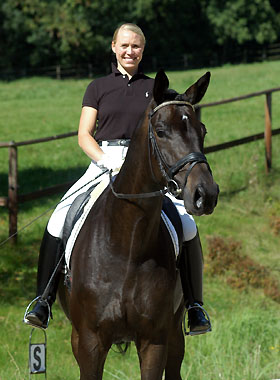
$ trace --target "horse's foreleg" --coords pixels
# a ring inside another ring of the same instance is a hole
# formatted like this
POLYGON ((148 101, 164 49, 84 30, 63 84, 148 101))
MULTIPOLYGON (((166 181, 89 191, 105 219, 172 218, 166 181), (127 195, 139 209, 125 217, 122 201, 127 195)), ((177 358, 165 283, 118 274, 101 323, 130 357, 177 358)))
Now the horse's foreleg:
POLYGON ((78 347, 79 337, 77 332, 74 326, 72 324, 72 331, 71 338, 72 350, 76 360, 78 363, 78 347))
MULTIPOLYGON (((101 380, 103 374, 104 364, 109 350, 103 348, 98 340, 97 334, 96 334, 89 330, 84 330, 79 334, 77 344, 77 359, 80 369, 80 380, 101 380)), ((74 351, 75 357, 76 355, 74 351)))
POLYGON ((183 307, 181 307, 174 317, 172 328, 171 328, 168 341, 168 353, 166 366, 165 371, 165 380, 182 380, 180 372, 181 367, 184 356, 185 345, 185 341, 182 329, 182 321, 183 307))
POLYGON ((167 354, 167 344, 152 344, 146 341, 142 341, 137 347, 141 370, 141 380, 161 380, 165 366, 166 362, 167 354))

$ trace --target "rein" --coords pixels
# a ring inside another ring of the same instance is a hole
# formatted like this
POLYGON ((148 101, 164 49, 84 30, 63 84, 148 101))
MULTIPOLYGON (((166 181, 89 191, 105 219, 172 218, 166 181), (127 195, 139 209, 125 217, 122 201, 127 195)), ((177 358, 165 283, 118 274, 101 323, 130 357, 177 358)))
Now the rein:
POLYGON ((101 173, 99 174, 94 178, 92 179, 76 190, 70 194, 66 197, 64 197, 57 203, 39 215, 33 219, 28 223, 19 229, 14 233, 8 237, 8 238, 1 242, 0 243, 0 247, 6 243, 11 239, 27 228, 31 225, 36 221, 48 213, 52 210, 58 205, 62 202, 69 198, 80 190, 88 185, 93 182, 104 174, 108 172, 110 170, 106 169, 101 173))
MULTIPOLYGON (((178 184, 174 179, 174 177, 186 164, 190 164, 186 172, 183 188, 186 186, 188 178, 194 166, 199 163, 205 163, 207 166, 210 173, 212 173, 210 167, 204 154, 200 152, 195 152, 188 154, 171 166, 167 164, 158 145, 152 125, 151 120, 157 111, 162 108, 169 105, 184 105, 191 106, 194 112, 195 110, 194 106, 190 103, 185 101, 167 101, 162 103, 153 109, 149 114, 149 123, 148 127, 149 131, 149 140, 155 153, 159 166, 160 170, 167 182, 167 187, 163 190, 152 192, 147 193, 131 194, 124 194, 115 192, 113 188, 112 173, 109 173, 110 177, 110 185, 112 192, 117 198, 126 199, 149 198, 149 197, 162 196, 168 192, 177 197, 182 191, 178 184)), ((150 153, 149 155, 149 162, 150 160, 150 153)), ((154 175, 152 171, 153 177, 154 175)))
POLYGON ((168 192, 168 189, 161 190, 153 192, 142 193, 136 194, 130 194, 116 193, 113 188, 113 184, 112 173, 110 170, 109 174, 110 178, 110 187, 113 194, 115 196, 118 198, 123 199, 131 199, 148 198, 153 197, 162 196, 168 192))

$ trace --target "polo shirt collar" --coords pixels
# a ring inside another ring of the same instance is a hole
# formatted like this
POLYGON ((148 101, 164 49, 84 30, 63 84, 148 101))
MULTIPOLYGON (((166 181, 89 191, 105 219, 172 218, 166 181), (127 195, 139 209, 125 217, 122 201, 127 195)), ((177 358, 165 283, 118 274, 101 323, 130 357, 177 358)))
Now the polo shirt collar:
MULTIPOLYGON (((111 64, 112 73, 116 75, 114 76, 123 75, 117 68, 116 64, 113 61, 111 64)), ((141 62, 138 67, 138 72, 131 78, 138 77, 143 77, 145 76, 143 72, 141 62)))

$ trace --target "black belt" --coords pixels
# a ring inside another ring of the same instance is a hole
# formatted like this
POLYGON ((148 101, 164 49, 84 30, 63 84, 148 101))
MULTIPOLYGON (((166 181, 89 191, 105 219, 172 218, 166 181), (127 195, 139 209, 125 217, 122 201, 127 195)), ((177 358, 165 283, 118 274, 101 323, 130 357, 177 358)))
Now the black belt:
POLYGON ((107 143, 107 146, 123 146, 128 147, 130 142, 130 139, 116 139, 114 140, 98 141, 98 145, 101 146, 103 142, 107 143))

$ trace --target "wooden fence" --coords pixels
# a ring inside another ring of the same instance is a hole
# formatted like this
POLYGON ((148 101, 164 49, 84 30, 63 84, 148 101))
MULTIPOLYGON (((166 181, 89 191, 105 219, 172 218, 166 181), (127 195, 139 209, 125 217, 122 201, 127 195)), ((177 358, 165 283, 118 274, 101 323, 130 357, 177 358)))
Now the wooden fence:
MULTIPOLYGON (((73 78, 92 78, 98 74, 104 74, 104 70, 110 72, 110 66, 102 67, 99 62, 68 64, 59 64, 51 66, 41 67, 33 67, 25 68, 21 66, 18 70, 7 69, 2 65, 0 60, 0 78, 7 80, 17 78, 36 76, 44 76, 58 79, 73 78)), ((216 56, 215 54, 211 57, 211 61, 207 63, 211 66, 217 66, 229 63, 261 62, 266 61, 280 60, 280 42, 267 45, 247 47, 243 46, 236 46, 230 57, 226 57, 221 53, 216 56)), ((145 71, 157 71, 159 67, 164 67, 166 70, 171 69, 177 69, 196 68, 201 67, 201 62, 199 63, 185 52, 175 57, 171 55, 167 56, 145 56, 144 61, 145 71)))
MULTIPOLYGON (((9 148, 8 197, 0 197, 0 206, 8 207, 9 213, 9 236, 12 236, 12 241, 15 242, 17 237, 18 204, 35 199, 60 192, 69 188, 74 182, 65 183, 26 194, 18 194, 18 147, 34 144, 42 143, 60 139, 68 138, 77 135, 77 132, 66 133, 50 137, 25 141, 19 142, 9 141, 11 142, 0 142, 0 148, 9 148)), ((196 111, 197 115, 201 120, 202 109, 208 107, 212 107, 263 95, 265 96, 265 115, 264 132, 212 146, 206 147, 204 153, 210 153, 215 152, 251 142, 264 138, 265 148, 265 162, 266 172, 268 173, 272 164, 272 136, 280 134, 280 128, 276 129, 272 129, 272 119, 271 115, 272 103, 272 93, 280 91, 280 87, 270 89, 216 102, 201 104, 196 106, 196 111)))

